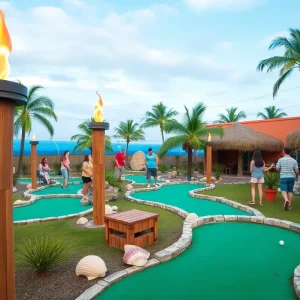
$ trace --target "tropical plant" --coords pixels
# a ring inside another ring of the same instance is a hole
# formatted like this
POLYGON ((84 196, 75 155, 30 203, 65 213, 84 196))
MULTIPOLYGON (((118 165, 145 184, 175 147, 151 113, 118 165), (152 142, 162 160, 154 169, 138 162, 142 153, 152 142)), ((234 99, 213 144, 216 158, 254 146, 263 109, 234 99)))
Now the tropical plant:
POLYGON ((29 165, 28 164, 24 162, 22 165, 22 172, 23 174, 27 174, 29 169, 29 165))
POLYGON ((265 113, 261 112, 260 111, 257 115, 257 117, 261 117, 263 119, 268 119, 281 118, 287 116, 287 114, 280 109, 275 107, 276 106, 271 106, 264 108, 265 113))
POLYGON ((21 259, 20 261, 31 268, 38 273, 43 273, 47 271, 54 266, 58 265, 64 261, 65 254, 67 247, 62 238, 46 236, 35 237, 34 241, 31 239, 19 245, 18 249, 20 253, 21 259))
POLYGON ((117 188, 120 190, 122 189, 122 181, 116 177, 115 173, 110 171, 105 171, 105 181, 107 181, 109 185, 117 188))
POLYGON ((160 164, 158 167, 158 171, 162 172, 163 173, 167 172, 168 170, 168 166, 164 164, 160 164))
POLYGON ((165 128, 165 124, 175 119, 172 118, 179 114, 178 113, 178 112, 172 109, 168 109, 163 103, 164 102, 160 102, 157 104, 152 106, 152 110, 150 111, 146 111, 145 116, 143 119, 143 123, 142 127, 145 128, 155 127, 159 126, 163 144, 165 140, 164 136, 165 128))
POLYGON ((19 176, 18 175, 16 172, 14 175, 13 173, 13 186, 15 186, 18 181, 19 176))
POLYGON ((32 130, 32 125, 33 121, 39 122, 42 126, 46 128, 52 138, 54 133, 54 129, 52 125, 50 120, 53 119, 57 122, 57 117, 54 111, 54 104, 52 100, 47 96, 41 96, 37 93, 44 88, 39 85, 34 85, 29 88, 28 96, 28 100, 26 105, 16 107, 14 112, 15 116, 14 127, 14 132, 17 137, 21 129, 21 141, 17 173, 21 176, 22 170, 23 159, 24 153, 24 148, 25 138, 26 132, 29 136, 32 130))
POLYGON ((128 166, 128 151, 129 143, 132 141, 136 141, 143 140, 145 139, 143 130, 139 125, 138 123, 134 123, 134 121, 132 120, 129 120, 125 121, 121 121, 118 126, 119 127, 115 128, 115 133, 114 137, 124 139, 126 143, 126 154, 125 152, 126 158, 126 163, 128 166))
POLYGON ((82 169, 82 163, 78 163, 80 164, 75 164, 75 169, 76 173, 80 173, 82 169))
POLYGON ((218 180, 220 179, 221 175, 222 175, 224 170, 224 166, 221 164, 216 163, 212 165, 212 169, 214 177, 218 180))
POLYGON ((166 130, 171 133, 175 134, 175 136, 168 138, 162 145, 158 152, 158 155, 161 156, 165 154, 168 150, 172 149, 181 145, 182 149, 186 151, 188 155, 187 168, 187 174, 188 180, 190 180, 192 171, 192 167, 193 149, 202 149, 205 147, 207 136, 210 132, 211 135, 223 135, 223 129, 219 127, 211 128, 205 127, 205 123, 201 120, 206 108, 203 103, 198 103, 190 112, 186 106, 184 105, 185 111, 182 122, 179 122, 175 120, 166 124, 166 130))
POLYGON ((263 60, 258 64, 257 69, 258 71, 262 71, 266 68, 268 73, 280 67, 280 77, 276 82, 273 87, 273 98, 277 95, 279 89, 282 83, 292 74, 295 69, 300 69, 300 30, 296 29, 289 29, 290 37, 276 37, 271 43, 268 50, 272 50, 280 47, 284 47, 285 51, 282 56, 274 56, 263 60))
POLYGON ((279 174, 275 172, 266 172, 264 176, 264 182, 268 189, 273 189, 279 186, 279 174))
POLYGON ((237 122, 241 120, 241 119, 245 119, 247 117, 244 111, 241 111, 237 112, 238 107, 233 107, 226 109, 227 113, 225 114, 219 114, 219 119, 214 122, 215 123, 228 123, 237 122))
MULTIPOLYGON (((77 144, 74 148, 74 152, 75 151, 81 152, 86 149, 90 149, 92 154, 92 129, 89 128, 89 123, 94 122, 95 122, 95 118, 91 118, 86 120, 80 124, 78 125, 78 129, 83 133, 81 134, 72 135, 71 140, 77 140, 77 144)), ((109 152, 113 151, 111 143, 111 140, 109 136, 105 136, 105 151, 109 152)))

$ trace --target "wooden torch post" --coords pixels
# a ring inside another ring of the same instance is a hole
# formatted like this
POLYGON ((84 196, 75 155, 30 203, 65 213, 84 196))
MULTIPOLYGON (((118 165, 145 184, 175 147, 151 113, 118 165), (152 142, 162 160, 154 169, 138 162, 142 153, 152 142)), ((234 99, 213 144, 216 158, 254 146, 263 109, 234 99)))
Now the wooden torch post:
POLYGON ((109 130, 109 123, 103 122, 93 122, 89 124, 89 128, 92 129, 92 140, 93 162, 93 225, 104 225, 105 205, 105 130, 109 130))
POLYGON ((27 88, 20 84, 4 80, 0 80, 0 299, 7 300, 15 300, 15 278, 14 255, 13 221, 13 202, 12 198, 13 192, 13 148, 14 106, 19 105, 25 105, 27 100, 27 88))
POLYGON ((36 147, 39 143, 39 142, 35 140, 35 136, 34 136, 32 141, 30 141, 31 147, 31 181, 32 189, 36 189, 37 187, 37 152, 36 147))
POLYGON ((208 141, 206 145, 206 180, 207 178, 206 183, 208 187, 211 183, 212 167, 212 145, 210 141, 208 141))

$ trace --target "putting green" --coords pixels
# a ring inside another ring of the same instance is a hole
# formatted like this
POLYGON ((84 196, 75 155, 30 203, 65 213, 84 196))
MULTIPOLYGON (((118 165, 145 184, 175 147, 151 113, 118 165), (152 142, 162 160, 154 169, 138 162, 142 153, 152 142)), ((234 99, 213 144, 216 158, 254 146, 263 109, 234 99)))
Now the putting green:
POLYGON ((175 206, 183 209, 188 212, 193 212, 199 215, 199 216, 210 215, 224 214, 229 215, 249 215, 248 213, 219 202, 212 201, 199 199, 190 197, 188 194, 189 190, 200 188, 205 186, 202 184, 197 185, 191 184, 180 184, 178 185, 170 185, 164 186, 160 189, 149 192, 140 192, 132 194, 131 196, 138 199, 145 200, 162 203, 175 206))
POLYGON ((300 235, 283 229, 269 226, 247 223, 217 223, 196 228, 193 232, 193 245, 186 251, 175 259, 142 272, 133 275, 113 285, 95 299, 121 299, 132 300, 144 298, 144 300, 151 299, 231 299, 235 300, 266 299, 293 299, 293 287, 290 280, 295 267, 300 263, 299 253, 300 241, 300 235), (279 245, 280 240, 286 241, 284 246, 279 245))
MULTIPOLYGON (((73 178, 69 178, 68 181, 71 182, 82 182, 82 178, 80 177, 71 177, 73 178)), ((27 184, 31 183, 31 179, 18 179, 18 183, 25 184, 27 184)), ((54 180, 62 183, 63 181, 63 179, 61 178, 50 177, 54 180)))
POLYGON ((32 204, 27 206, 19 207, 13 209, 13 220, 17 221, 40 218, 55 217, 67 215, 72 214, 79 213, 88 209, 92 206, 81 206, 79 198, 49 198, 47 199, 41 199, 32 204))
MULTIPOLYGON (((148 181, 146 177, 146 175, 133 175, 131 176, 125 176, 126 181, 127 180, 131 180, 129 181, 133 180, 135 183, 146 184, 148 183, 148 181)), ((154 181, 153 177, 151 177, 150 182, 150 183, 154 183, 154 181)), ((158 180, 156 181, 159 183, 162 181, 158 180)))
POLYGON ((45 188, 41 190, 36 191, 31 193, 33 195, 40 195, 59 194, 77 194, 77 193, 83 186, 83 184, 70 184, 67 189, 61 188, 61 186, 50 186, 45 188))

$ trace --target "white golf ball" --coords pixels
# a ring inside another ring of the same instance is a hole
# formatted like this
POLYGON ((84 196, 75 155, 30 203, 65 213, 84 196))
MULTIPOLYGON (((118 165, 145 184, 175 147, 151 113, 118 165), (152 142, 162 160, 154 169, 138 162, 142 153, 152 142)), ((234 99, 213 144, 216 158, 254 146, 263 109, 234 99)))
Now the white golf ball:
POLYGON ((284 245, 284 241, 282 240, 278 243, 282 246, 284 245))

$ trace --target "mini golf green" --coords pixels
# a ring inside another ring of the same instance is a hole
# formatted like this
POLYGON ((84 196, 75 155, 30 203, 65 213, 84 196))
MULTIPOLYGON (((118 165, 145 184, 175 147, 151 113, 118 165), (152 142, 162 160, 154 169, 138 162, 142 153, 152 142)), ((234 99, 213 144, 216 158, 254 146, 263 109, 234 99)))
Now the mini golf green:
POLYGON ((17 221, 40 218, 55 217, 61 216, 78 213, 89 209, 92 206, 81 206, 79 198, 48 198, 44 199, 41 199, 32 204, 27 206, 19 207, 13 209, 13 220, 17 221))
POLYGON ((187 193, 191 190, 199 188, 204 187, 204 185, 198 184, 199 185, 189 184, 180 184, 176 185, 170 185, 164 186, 160 189, 148 192, 138 192, 131 195, 133 197, 138 199, 150 201, 163 203, 168 205, 172 205, 180 208, 186 211, 191 213, 193 212, 200 216, 209 215, 215 215, 219 214, 228 215, 249 215, 248 213, 219 202, 212 201, 199 199, 190 197, 187 193))
POLYGON ((59 184, 59 186, 50 186, 45 188, 41 190, 36 191, 31 193, 33 195, 40 195, 59 194, 77 194, 77 193, 83 186, 83 184, 70 184, 67 189, 62 188, 59 184))
MULTIPOLYGON (((68 179, 69 182, 82 182, 82 178, 80 177, 73 177, 68 179)), ((18 179, 18 183, 23 184, 27 184, 31 183, 31 179, 18 179)), ((61 178, 52 177, 50 178, 54 180, 62 183, 63 181, 64 180, 60 177, 61 178)))
POLYGON ((144 298, 144 300, 151 299, 235 299, 241 300, 252 299, 286 299, 294 299, 291 279, 294 269, 300 262, 299 254, 300 240, 300 235, 290 231, 270 226, 247 223, 217 223, 196 228, 193 232, 193 245, 177 258, 139 273, 134 274, 110 287, 95 299, 123 299, 132 300, 144 298), (279 246, 279 240, 284 240, 285 246, 279 246))
MULTIPOLYGON (((147 177, 146 179, 146 175, 131 175, 133 176, 129 175, 131 176, 125 176, 125 179, 131 181, 131 180, 135 182, 136 183, 143 184, 147 184, 148 182, 147 177)), ((151 177, 150 182, 150 183, 154 183, 154 181, 153 177, 151 177)), ((162 181, 158 180, 157 179, 157 183, 159 183, 162 181)))

